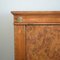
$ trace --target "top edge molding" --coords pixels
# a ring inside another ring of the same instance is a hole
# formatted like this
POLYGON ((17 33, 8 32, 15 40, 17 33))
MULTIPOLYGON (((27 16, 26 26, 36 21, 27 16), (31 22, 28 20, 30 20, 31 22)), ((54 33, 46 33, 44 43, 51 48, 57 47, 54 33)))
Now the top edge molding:
POLYGON ((60 15, 60 11, 12 11, 10 12, 14 15, 60 15))

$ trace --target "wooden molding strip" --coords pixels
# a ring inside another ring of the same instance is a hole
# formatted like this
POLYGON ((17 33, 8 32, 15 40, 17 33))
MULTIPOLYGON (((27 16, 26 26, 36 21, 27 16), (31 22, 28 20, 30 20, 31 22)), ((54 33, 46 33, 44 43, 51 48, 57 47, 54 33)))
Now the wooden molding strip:
POLYGON ((53 22, 49 23, 51 22, 47 23, 29 23, 31 22, 28 23, 24 22, 26 23, 22 22, 24 23, 14 23, 14 25, 59 25, 60 27, 60 23, 51 23, 53 22))
POLYGON ((10 12, 14 15, 60 15, 60 11, 12 11, 10 12))

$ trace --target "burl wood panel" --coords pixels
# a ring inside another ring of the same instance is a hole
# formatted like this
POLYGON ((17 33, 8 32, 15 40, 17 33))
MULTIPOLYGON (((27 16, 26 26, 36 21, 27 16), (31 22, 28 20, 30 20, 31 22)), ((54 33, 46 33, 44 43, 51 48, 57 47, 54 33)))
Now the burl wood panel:
POLYGON ((25 60, 60 60, 60 25, 34 25, 36 26, 32 25, 26 25, 26 57, 27 59, 25 60))
POLYGON ((15 60, 25 60, 25 31, 24 26, 14 26, 14 36, 15 42, 14 40, 15 44, 14 43, 15 46, 15 60))

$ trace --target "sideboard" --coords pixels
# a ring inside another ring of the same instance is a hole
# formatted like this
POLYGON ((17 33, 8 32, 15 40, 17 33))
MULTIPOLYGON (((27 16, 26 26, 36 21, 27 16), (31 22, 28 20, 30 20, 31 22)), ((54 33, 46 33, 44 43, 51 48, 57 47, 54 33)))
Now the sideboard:
POLYGON ((14 15, 14 54, 15 60, 60 60, 60 11, 14 11, 10 12, 14 15))

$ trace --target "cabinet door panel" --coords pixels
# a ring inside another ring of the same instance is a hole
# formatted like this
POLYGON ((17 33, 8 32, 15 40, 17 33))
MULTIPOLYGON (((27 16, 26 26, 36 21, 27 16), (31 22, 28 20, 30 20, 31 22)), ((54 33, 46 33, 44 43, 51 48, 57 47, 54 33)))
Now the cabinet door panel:
POLYGON ((26 57, 27 59, 25 60, 60 60, 60 25, 26 25, 26 31, 25 29, 26 33, 26 57))

